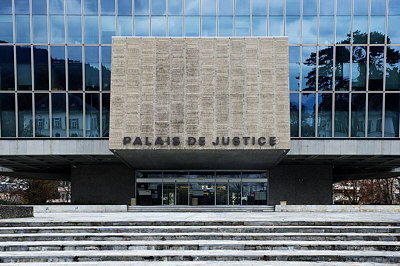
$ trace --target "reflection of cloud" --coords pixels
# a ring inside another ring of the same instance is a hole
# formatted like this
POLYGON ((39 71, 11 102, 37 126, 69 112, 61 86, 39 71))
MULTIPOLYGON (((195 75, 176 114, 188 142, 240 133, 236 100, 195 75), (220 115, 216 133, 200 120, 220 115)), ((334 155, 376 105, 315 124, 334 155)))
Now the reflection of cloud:
POLYGON ((195 15, 199 15, 199 0, 190 0, 185 2, 185 12, 186 14, 195 15))
POLYGON ((331 26, 334 25, 334 17, 332 16, 321 16, 320 18, 320 22, 319 43, 322 44, 332 44, 333 42, 334 28, 331 26))
POLYGON ((300 18, 297 16, 287 16, 286 35, 287 35, 289 39, 289 43, 299 43, 300 41, 300 18))
POLYGON ((303 34, 302 32, 303 38, 303 43, 314 44, 317 42, 317 17, 315 16, 303 16, 303 34))

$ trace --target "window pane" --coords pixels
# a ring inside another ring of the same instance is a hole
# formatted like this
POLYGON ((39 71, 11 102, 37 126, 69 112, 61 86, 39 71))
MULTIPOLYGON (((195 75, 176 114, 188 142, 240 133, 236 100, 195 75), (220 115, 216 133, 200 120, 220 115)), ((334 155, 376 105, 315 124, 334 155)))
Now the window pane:
POLYGON ((110 90, 111 74, 111 47, 103 47, 105 46, 101 47, 102 51, 102 90, 104 91, 108 91, 110 90))
POLYGON ((47 16, 45 15, 34 15, 32 16, 33 26, 33 42, 36 43, 48 43, 47 28, 47 16))
POLYGON ((183 7, 183 0, 168 0, 168 11, 169 15, 182 15, 183 7))
POLYGON ((287 19, 286 28, 286 35, 288 36, 289 40, 289 44, 300 44, 300 17, 296 16, 287 16, 286 19, 287 19))
POLYGON ((268 36, 284 36, 284 20, 283 16, 271 16, 269 17, 268 30, 268 36))
POLYGON ((365 137, 365 109, 366 103, 365 105, 366 99, 365 94, 355 93, 352 94, 351 107, 351 137, 365 137))
POLYGON ((166 17, 164 16, 152 16, 151 18, 152 34, 150 35, 155 36, 166 36, 166 17))
POLYGON ((236 16, 235 23, 235 36, 249 36, 250 34, 250 17, 248 16, 236 16))
POLYGON ((354 15, 368 15, 368 0, 354 0, 354 15))
POLYGON ((51 74, 52 86, 52 90, 65 90, 66 86, 65 67, 65 54, 64 47, 56 46, 52 46, 51 49, 51 74))
POLYGON ((15 137, 16 135, 16 128, 15 107, 15 94, 3 93, 1 94, 0 95, 0 110, 1 132, 1 136, 4 137, 15 137))
POLYGON ((88 44, 97 44, 99 43, 98 24, 98 17, 96 16, 85 16, 84 19, 84 31, 85 29, 84 36, 84 43, 88 44))
POLYGON ((35 90, 49 90, 49 79, 48 58, 48 53, 47 46, 34 46, 33 48, 34 60, 34 78, 35 90))
POLYGON ((16 50, 17 60, 17 89, 20 90, 32 90, 32 86, 31 65, 31 51, 30 46, 17 46, 16 50))
POLYGON ((15 8, 15 14, 29 14, 30 12, 30 7, 29 0, 14 0, 15 8))
POLYGON ((284 0, 272 0, 274 1, 269 1, 269 15, 283 15, 284 4, 284 0))
POLYGON ((332 16, 320 16, 319 37, 319 44, 333 44, 334 42, 334 27, 331 26, 334 25, 334 17, 332 16))
POLYGON ((32 137, 33 135, 32 117, 32 94, 18 94, 18 137, 32 137))
POLYGON ((152 10, 152 15, 165 15, 166 13, 166 0, 152 0, 151 3, 152 7, 151 12, 152 10))
POLYGON ((109 135, 109 121, 110 103, 110 94, 106 93, 102 94, 102 135, 104 137, 108 137, 109 135))
POLYGON ((5 42, 12 43, 13 41, 13 27, 12 16, 10 15, 0 15, 0 28, 2 29, 0 32, 0 42, 5 42))
POLYGON ((98 0, 84 0, 84 14, 87 15, 98 15, 98 0))
POLYGON ((218 28, 219 34, 219 36, 232 36, 233 34, 233 18, 231 17, 219 17, 219 21, 218 25, 219 29, 218 28))
POLYGON ((349 123, 349 94, 345 93, 338 93, 336 94, 335 95, 335 118, 334 137, 348 137, 348 133, 349 131, 348 127, 349 123))
POLYGON ((329 47, 320 47, 319 50, 319 57, 318 86, 318 90, 323 91, 328 91, 332 90, 333 72, 333 47, 331 46, 329 47))
POLYGON ((104 15, 114 15, 115 13, 115 0, 101 0, 101 14, 104 15))
POLYGON ((220 16, 222 15, 226 15, 228 16, 233 15, 233 1, 231 0, 219 0, 218 2, 219 6, 218 11, 220 16))
POLYGON ((384 60, 384 47, 382 46, 370 46, 369 63, 369 90, 378 91, 384 90, 383 89, 383 82, 384 60))
POLYGON ((202 14, 203 16, 207 15, 211 15, 215 16, 216 14, 216 0, 202 0, 202 14))
POLYGON ((132 36, 132 17, 130 16, 118 16, 118 35, 121 36, 132 36))
POLYGON ((118 0, 118 15, 132 15, 132 0, 118 0))
MULTIPOLYGON (((331 16, 334 15, 334 8, 335 0, 320 0, 320 15, 323 16, 327 15, 331 16)), ((331 27, 333 25, 332 23, 331 27)))
POLYGON ((236 0, 236 6, 235 11, 236 9, 236 15, 245 15, 249 16, 250 14, 250 1, 248 0, 236 0))
POLYGON ((350 68, 350 47, 338 46, 336 46, 336 54, 335 75, 335 90, 338 91, 345 91, 349 90, 350 68))
POLYGON ((82 30, 81 23, 82 25, 81 16, 67 16, 68 27, 67 42, 69 44, 81 44, 82 42, 82 30))
POLYGON ((366 73, 367 51, 367 47, 363 46, 355 46, 353 47, 353 51, 352 78, 352 90, 360 91, 364 91, 366 88, 365 89, 366 83, 366 73))
POLYGON ((290 117, 291 133, 291 137, 299 137, 299 94, 295 93, 291 93, 290 96, 290 117))
POLYGON ((330 93, 320 93, 318 96, 318 137, 331 137, 332 135, 332 94, 330 93))
MULTIPOLYGON (((386 0, 371 0, 371 15, 383 15, 383 17, 386 13, 386 0)), ((372 23, 371 24, 372 26, 372 23)))
POLYGON ((65 12, 69 15, 81 15, 81 0, 67 0, 66 2, 67 8, 67 12, 65 12))
POLYGON ((97 46, 95 47, 87 47, 89 46, 85 47, 85 86, 86 90, 99 90, 100 79, 99 74, 100 73, 99 68, 99 50, 97 46))
POLYGON ((351 17, 349 16, 337 16, 336 19, 336 43, 343 44, 350 44, 351 28, 351 17))
POLYGON ((168 35, 171 36, 182 36, 182 34, 183 18, 180 16, 169 16, 168 19, 168 35))
POLYGON ((400 44, 400 27, 398 27, 398 21, 400 21, 400 16, 389 16, 388 21, 388 25, 387 42, 393 44, 400 44))
POLYGON ((316 88, 316 47, 303 47, 302 52, 303 59, 302 70, 302 90, 310 91, 314 91, 316 88))
POLYGON ((5 14, 9 15, 12 14, 12 0, 1 0, 0 3, 0 14, 5 14))
POLYGON ((386 90, 400 90, 400 47, 396 46, 388 46, 387 48, 386 69, 386 90))
POLYGON ((14 90, 15 88, 14 75, 14 51, 12 46, 0 46, 0 58, 0 90, 14 90))
POLYGON ((318 0, 303 0, 303 15, 308 16, 306 15, 316 16, 317 14, 318 0))
POLYGON ((316 44, 317 42, 317 17, 315 16, 303 16, 303 30, 302 32, 303 40, 302 40, 304 44, 316 44))
POLYGON ((51 16, 50 19, 51 43, 56 44, 65 43, 64 26, 64 16, 51 16))
POLYGON ((69 137, 83 137, 83 95, 74 93, 74 94, 70 93, 69 95, 68 93, 69 107, 69 137))
POLYGON ((47 14, 47 0, 32 0, 32 14, 47 14))
POLYGON ((388 0, 389 4, 388 9, 389 15, 400 15, 400 2, 396 0, 388 0))
POLYGON ((200 20, 198 16, 191 16, 185 18, 185 36, 191 37, 195 37, 200 35, 199 32, 200 20))
POLYGON ((135 36, 149 36, 149 17, 147 16, 135 16, 134 21, 134 32, 135 36))
POLYGON ((35 94, 35 137, 50 137, 50 130, 49 109, 49 94, 47 93, 42 93, 38 94, 35 94))
POLYGON ((210 17, 203 17, 202 22, 202 36, 216 36, 216 17, 214 16, 210 17))
POLYGON ((135 15, 149 15, 149 0, 134 0, 135 6, 135 7, 134 11, 135 15))
POLYGON ((368 31, 368 17, 366 16, 356 16, 354 17, 353 26, 353 43, 358 44, 365 44, 367 43, 368 31))
POLYGON ((69 90, 82 90, 82 51, 81 47, 70 47, 72 46, 68 47, 68 82, 69 90))
POLYGON ((396 93, 397 94, 386 94, 385 97, 385 137, 399 137, 399 130, 400 108, 400 95, 396 93))
POLYGON ((289 72, 290 72, 289 76, 289 80, 290 90, 293 91, 299 91, 300 87, 300 47, 298 46, 290 46, 289 49, 289 72))
POLYGON ((266 17, 264 16, 253 16, 252 19, 252 36, 266 36, 266 17))
POLYGON ((185 15, 200 15, 200 0, 185 0, 185 15))
POLYGON ((100 102, 99 98, 100 94, 87 94, 89 93, 85 94, 85 99, 86 105, 85 103, 86 119, 86 137, 100 137, 100 102))
POLYGON ((371 93, 372 94, 368 94, 368 137, 382 137, 382 106, 383 94, 371 93))
POLYGON ((295 0, 286 0, 286 15, 291 16, 296 16, 300 15, 300 5, 301 1, 295 0))
POLYGON ((384 43, 385 33, 385 17, 383 16, 373 16, 369 19, 371 19, 370 24, 370 43, 375 44, 382 44, 384 43))
POLYGON ((267 1, 263 0, 252 0, 252 15, 267 15, 267 1))
MULTIPOLYGON (((55 14, 59 15, 64 14, 64 0, 49 0, 50 8, 50 14, 55 14)), ((67 0, 69 1, 71 0, 67 0)))
POLYGON ((19 43, 30 43, 30 33, 29 35, 30 29, 30 19, 29 15, 17 15, 15 16, 16 24, 16 42, 19 43))
POLYGON ((315 93, 305 93, 301 95, 302 104, 301 117, 301 137, 315 137, 315 114, 316 100, 315 93))
POLYGON ((116 35, 115 34, 115 16, 103 16, 101 17, 102 29, 102 35, 101 40, 102 38, 102 44, 111 44, 112 42, 112 36, 116 35))
POLYGON ((52 94, 52 133, 53 137, 66 137, 66 99, 65 94, 61 94, 57 93, 56 94, 52 94))

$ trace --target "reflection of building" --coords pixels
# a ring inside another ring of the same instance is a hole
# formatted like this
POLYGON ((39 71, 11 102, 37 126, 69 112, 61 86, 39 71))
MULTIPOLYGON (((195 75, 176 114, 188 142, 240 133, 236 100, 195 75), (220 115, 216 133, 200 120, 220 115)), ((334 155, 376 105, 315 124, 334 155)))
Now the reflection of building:
POLYGON ((210 0, 83 0, 37 1, 1 0, 0 9, 0 166, 12 169, 15 176, 72 180, 72 200, 78 202, 107 203, 126 203, 142 190, 134 175, 156 171, 190 175, 215 175, 209 181, 176 185, 162 175, 160 183, 143 181, 144 190, 157 191, 157 197, 151 192, 151 203, 188 204, 193 195, 200 195, 198 204, 261 204, 266 203, 257 199, 267 194, 267 204, 273 204, 285 199, 290 203, 332 203, 332 182, 344 179, 392 176, 399 165, 400 77, 400 33, 398 29, 400 2, 396 0, 309 0, 210 0), (154 43, 150 41, 136 47, 132 39, 123 54, 115 54, 112 36, 155 36, 168 43, 174 37, 210 41, 202 43, 173 43, 166 47, 161 43, 150 49, 154 43), (182 145, 160 148, 160 155, 147 150, 146 136, 154 143, 158 135, 167 143, 167 137, 181 136, 182 145), (212 147, 213 153, 196 155, 197 151, 211 149, 199 145, 199 137, 205 137, 207 142, 217 137, 231 137, 229 145, 212 147), (242 184, 245 171, 266 172, 268 181, 249 188, 242 184), (233 144, 233 137, 265 137, 266 143, 259 149, 233 144), (277 37, 273 46, 266 38, 237 40, 230 44, 223 43, 224 37, 251 37, 288 36, 288 45, 277 37), (132 148, 135 137, 141 133, 144 150, 142 154, 132 148), (196 137, 196 145, 184 146, 188 137, 196 137), (130 137, 132 146, 120 146, 124 137, 130 137), (219 171, 228 172, 227 177, 219 181, 219 171), (240 183, 229 182, 240 174, 240 183), (284 73, 289 72, 288 78, 273 76, 284 73), (271 86, 280 82, 276 92, 271 86), (178 194, 187 195, 182 201, 178 194), (186 150, 197 150, 187 155, 186 150))

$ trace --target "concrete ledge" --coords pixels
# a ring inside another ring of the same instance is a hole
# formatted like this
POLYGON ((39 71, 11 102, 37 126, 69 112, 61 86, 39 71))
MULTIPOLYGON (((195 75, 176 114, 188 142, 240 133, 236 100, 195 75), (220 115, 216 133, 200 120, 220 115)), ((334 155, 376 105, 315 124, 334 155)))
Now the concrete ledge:
POLYGON ((275 205, 275 212, 400 212, 400 205, 275 205))
POLYGON ((90 213, 113 212, 127 212, 127 205, 34 205, 33 207, 34 213, 74 213, 78 212, 85 213, 90 213))
POLYGON ((0 219, 16 218, 29 217, 33 217, 33 208, 28 206, 24 206, 6 205, 1 205, 0 208, 0 219))

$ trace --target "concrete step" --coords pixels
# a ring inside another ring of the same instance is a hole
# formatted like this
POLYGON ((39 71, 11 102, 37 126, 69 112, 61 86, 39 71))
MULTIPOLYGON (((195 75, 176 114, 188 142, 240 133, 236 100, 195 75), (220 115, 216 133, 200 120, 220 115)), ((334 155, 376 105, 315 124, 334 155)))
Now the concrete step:
POLYGON ((158 250, 155 252, 151 250, 95 251, 97 250, 83 251, 77 251, 58 251, 2 252, 0 258, 0 262, 4 263, 27 262, 68 262, 91 261, 208 261, 212 264, 210 261, 238 261, 242 260, 253 261, 295 261, 318 261, 341 262, 345 261, 352 262, 363 262, 396 263, 400 263, 400 252, 384 251, 354 251, 304 250, 292 250, 289 252, 286 250, 274 250, 262 251, 246 250, 239 252, 236 250, 158 250))
POLYGON ((231 232, 242 233, 287 233, 291 232, 296 233, 400 233, 400 227, 388 226, 262 226, 264 227, 256 226, 56 226, 52 227, 0 227, 0 234, 19 234, 23 233, 27 234, 38 233, 156 233, 154 232, 162 233, 164 232, 169 233, 200 232, 216 232, 227 233, 231 232))
POLYGON ((361 250, 378 251, 400 251, 400 243, 394 241, 390 242, 386 241, 276 241, 248 241, 226 240, 192 240, 170 241, 148 241, 150 240, 138 241, 133 241, 44 241, 22 242, 4 242, 0 243, 0 251, 45 251, 98 250, 352 250, 357 251, 361 250))
POLYGON ((235 206, 224 205, 220 206, 128 206, 128 212, 271 212, 275 211, 275 206, 268 206, 264 205, 256 206, 235 206))

